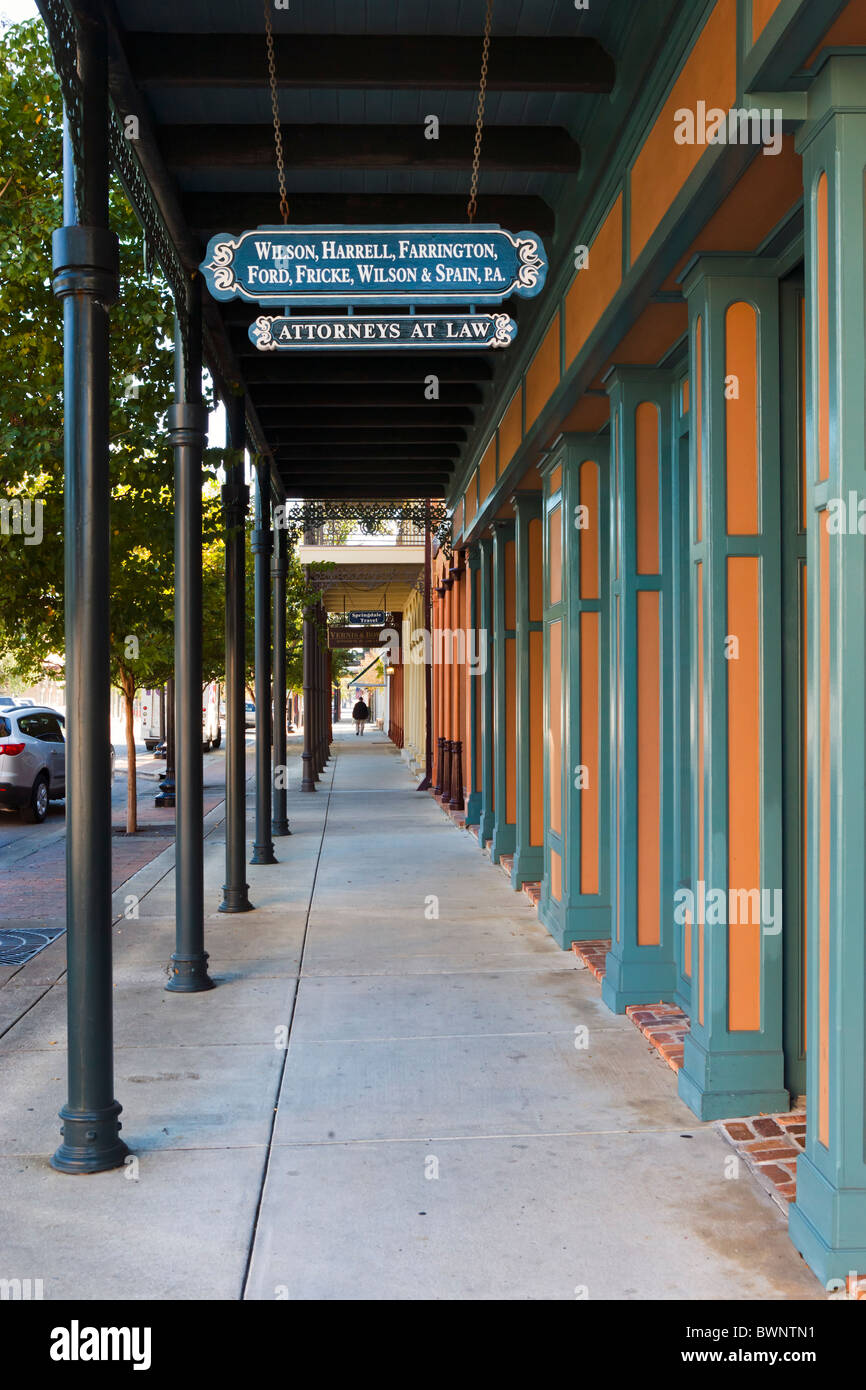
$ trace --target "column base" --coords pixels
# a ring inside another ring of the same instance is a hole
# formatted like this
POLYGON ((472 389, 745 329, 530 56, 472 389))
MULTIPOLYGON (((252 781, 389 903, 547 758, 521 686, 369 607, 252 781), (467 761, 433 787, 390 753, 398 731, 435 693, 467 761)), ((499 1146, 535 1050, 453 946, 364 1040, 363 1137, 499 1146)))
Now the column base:
POLYGON ((516 842, 516 825, 506 825, 497 824, 493 831, 491 847, 491 861, 497 864, 502 854, 513 854, 516 842))
POLYGON ((825 1286, 832 1281, 844 1282, 848 1274, 866 1274, 866 1188, 839 1190, 832 1186, 808 1156, 804 1153, 797 1161, 797 1195, 789 1210, 789 1235, 795 1246, 809 1266, 825 1286))
POLYGON ((168 992, 191 993, 206 991, 215 987, 214 981, 210 977, 207 970, 207 964, 209 957, 206 951, 185 957, 176 953, 172 954, 169 967, 170 977, 165 987, 168 992))
POLYGON ((783 1075, 783 1058, 781 1052, 760 1053, 745 1051, 708 1052, 692 1033, 685 1037, 684 1062, 678 1074, 678 1094, 700 1120, 713 1120, 787 1111, 790 1107, 790 1095, 781 1083, 783 1075))
POLYGON ((466 826, 470 825, 479 824, 480 820, 482 803, 480 792, 472 792, 467 800, 466 809, 466 826))
POLYGON ((565 906, 551 897, 548 888, 544 884, 538 908, 538 920, 562 949, 569 949, 575 941, 604 940, 610 936, 610 906, 591 904, 584 906, 565 906))
POLYGON ((155 807, 162 808, 175 808, 176 804, 175 794, 172 792, 159 793, 155 796, 154 803, 155 807))
POLYGON ((289 823, 288 818, 281 818, 283 819, 273 820, 271 828, 273 835, 278 837, 287 836, 292 834, 289 823))
POLYGON ((250 865, 270 865, 279 862, 276 858, 272 844, 266 842, 262 844, 254 843, 253 848, 253 852, 250 861, 250 865))
POLYGON ((237 913, 255 910, 248 898, 248 885, 244 884, 242 888, 235 888, 223 887, 223 900, 218 909, 222 913, 237 913))
POLYGON ((495 829, 495 818, 493 812, 482 810, 479 819, 479 843, 482 848, 492 839, 495 829))
POLYGON ((543 877, 543 846, 538 847, 518 848, 515 852, 512 868, 511 879, 512 886, 517 892, 525 882, 540 882, 543 877))
POLYGON ((89 1174, 108 1170, 122 1166, 129 1150, 118 1134, 121 1127, 118 1118, 122 1107, 115 1101, 109 1106, 96 1111, 77 1111, 64 1106, 59 1113, 62 1121, 63 1141, 49 1160, 51 1166, 60 1172, 76 1175, 89 1174))
POLYGON ((602 984, 602 1000, 611 1011, 618 1014, 625 1013, 626 1007, 637 1004, 668 1003, 674 1002, 676 974, 674 961, 633 959, 626 962, 609 950, 606 959, 606 971, 602 984))

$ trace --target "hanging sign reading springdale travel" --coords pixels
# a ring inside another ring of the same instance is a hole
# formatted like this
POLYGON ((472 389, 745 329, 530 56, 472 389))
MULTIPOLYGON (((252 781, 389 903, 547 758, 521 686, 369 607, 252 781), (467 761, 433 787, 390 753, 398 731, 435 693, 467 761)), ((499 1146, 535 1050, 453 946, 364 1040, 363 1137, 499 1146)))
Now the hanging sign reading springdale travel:
POLYGON ((240 299, 265 305, 423 303, 497 304, 512 294, 529 297, 539 294, 545 280, 548 262, 539 236, 527 231, 514 234, 494 224, 459 224, 424 227, 305 227, 265 226, 239 234, 219 233, 210 239, 201 269, 210 293, 218 300, 240 299))
POLYGON ((390 316, 354 315, 343 317, 282 317, 260 316, 249 327, 249 338, 261 350, 311 349, 418 348, 496 348, 508 346, 516 337, 517 325, 506 313, 471 313, 447 316, 406 314, 390 316))

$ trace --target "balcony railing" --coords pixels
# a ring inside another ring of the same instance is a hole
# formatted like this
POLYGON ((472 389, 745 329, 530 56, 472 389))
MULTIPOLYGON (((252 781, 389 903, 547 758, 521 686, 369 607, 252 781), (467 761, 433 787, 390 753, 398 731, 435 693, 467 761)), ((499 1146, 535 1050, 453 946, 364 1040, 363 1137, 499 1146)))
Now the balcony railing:
POLYGON ((330 521, 317 526, 306 529, 304 533, 304 544, 309 546, 326 547, 349 546, 424 546, 424 528, 410 522, 381 522, 381 530, 371 530, 361 525, 356 526, 348 522, 330 521))

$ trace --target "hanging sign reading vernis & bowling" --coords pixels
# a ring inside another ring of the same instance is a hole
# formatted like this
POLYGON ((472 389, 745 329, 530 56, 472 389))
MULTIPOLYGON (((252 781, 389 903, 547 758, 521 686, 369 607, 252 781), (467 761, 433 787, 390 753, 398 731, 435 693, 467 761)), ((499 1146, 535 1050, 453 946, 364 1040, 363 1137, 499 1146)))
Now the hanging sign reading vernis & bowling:
POLYGON ((288 312, 276 317, 262 316, 251 326, 250 337, 263 351, 283 348, 446 347, 502 347, 513 341, 517 325, 505 314, 475 313, 474 304, 494 305, 513 294, 530 297, 542 290, 548 264, 540 238, 531 232, 512 233, 494 224, 425 227, 325 228, 266 226, 237 235, 222 233, 211 238, 201 269, 210 292, 218 301, 236 298, 266 306, 337 305, 356 308, 396 305, 472 304, 472 311, 448 317, 429 314, 381 316, 370 314, 305 319, 288 312))

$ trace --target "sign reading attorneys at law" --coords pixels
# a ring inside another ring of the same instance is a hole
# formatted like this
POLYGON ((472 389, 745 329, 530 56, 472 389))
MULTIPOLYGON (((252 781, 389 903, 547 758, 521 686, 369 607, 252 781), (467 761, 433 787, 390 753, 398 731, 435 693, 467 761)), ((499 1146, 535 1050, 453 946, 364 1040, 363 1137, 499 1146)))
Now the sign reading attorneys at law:
POLYGON ((367 314, 342 317, 259 316, 249 328, 249 338, 261 351, 305 349, 423 348, 496 348, 508 346, 516 337, 517 325, 506 313, 470 313, 451 315, 429 315, 409 314, 382 316, 367 314))
POLYGON ((512 233, 494 224, 453 225, 419 227, 324 228, 265 226, 238 234, 219 233, 211 238, 201 268, 209 291, 217 300, 239 299, 264 305, 462 303, 497 304, 512 294, 533 297, 543 288, 548 263, 540 238, 532 232, 512 233))

